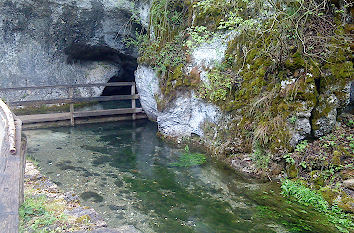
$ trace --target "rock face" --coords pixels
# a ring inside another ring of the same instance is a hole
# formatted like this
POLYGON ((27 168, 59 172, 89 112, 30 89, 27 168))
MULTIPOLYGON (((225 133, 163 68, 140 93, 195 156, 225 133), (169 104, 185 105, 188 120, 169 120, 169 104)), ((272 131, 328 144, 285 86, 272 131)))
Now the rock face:
POLYGON ((163 110, 158 110, 157 103, 157 99, 161 97, 159 86, 158 78, 155 72, 152 68, 144 66, 139 66, 135 74, 137 87, 140 95, 140 100, 145 112, 152 121, 157 121, 160 132, 165 135, 176 138, 189 137, 193 134, 204 137, 203 124, 207 122, 216 124, 222 115, 221 111, 216 106, 207 103, 196 97, 193 91, 184 93, 180 95, 174 100, 163 110))
POLYGON ((194 92, 190 92, 190 93, 182 95, 175 99, 165 110, 160 113, 157 118, 157 122, 159 126, 159 131, 165 135, 179 138, 180 137, 189 137, 193 134, 203 137, 204 135, 203 125, 207 122, 216 124, 221 116, 221 111, 215 106, 211 104, 206 103, 199 99, 195 96, 194 92))
POLYGON ((158 114, 156 98, 159 94, 160 93, 159 89, 159 85, 158 78, 153 69, 145 66, 139 66, 135 73, 135 80, 138 93, 139 92, 141 104, 150 120, 156 121, 157 119, 158 114))
MULTIPOLYGON (((0 2, 0 87, 4 88, 8 87, 31 86, 99 82, 108 82, 112 76, 119 76, 131 67, 136 68, 136 51, 127 48, 123 42, 124 36, 132 36, 139 25, 131 22, 131 8, 138 7, 140 13, 146 18, 146 5, 144 1, 106 0, 41 0, 37 1, 19 0, 5 0, 0 2)), ((25 93, 0 93, 2 97, 9 100, 30 99, 42 98, 66 95, 63 90, 51 90, 46 92, 36 93, 29 92, 25 93)), ((103 88, 83 90, 79 94, 83 96, 96 96, 101 94, 103 88)), ((132 80, 134 71, 130 71, 132 80)))
MULTIPOLYGON (((135 73, 135 79, 141 102, 143 109, 150 119, 158 123, 159 130, 163 135, 180 139, 183 137, 189 137, 194 134, 204 138, 204 127, 206 123, 217 124, 224 114, 218 107, 212 104, 208 103, 197 97, 193 90, 177 94, 177 97, 162 110, 158 109, 157 99, 161 99, 165 98, 161 94, 158 77, 156 73, 151 67, 140 65, 135 73)), ((196 67, 200 71, 200 75, 203 82, 208 82, 208 78, 206 75, 206 70, 213 67, 217 63, 219 63, 223 60, 226 47, 225 43, 218 37, 211 43, 205 43, 195 48, 192 54, 192 59, 187 68, 189 71, 196 67)))

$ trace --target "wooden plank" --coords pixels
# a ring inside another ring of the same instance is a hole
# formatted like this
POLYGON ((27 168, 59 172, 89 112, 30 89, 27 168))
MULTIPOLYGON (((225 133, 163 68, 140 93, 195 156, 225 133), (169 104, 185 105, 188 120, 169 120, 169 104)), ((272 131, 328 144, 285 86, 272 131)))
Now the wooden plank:
POLYGON ((18 231, 19 230, 15 227, 18 227, 19 224, 18 215, 19 214, 12 212, 8 213, 0 213, 0 228, 2 233, 17 233, 18 231))
POLYGON ((16 153, 11 155, 8 141, 5 145, 4 143, 1 149, 0 158, 0 163, 3 169, 0 169, 0 231, 6 233, 17 233, 19 226, 19 212, 18 214, 19 207, 23 198, 23 178, 24 174, 21 172, 24 172, 23 167, 23 155, 21 149, 21 121, 17 120, 15 125, 16 129, 16 153))
MULTIPOLYGON (((76 118, 75 120, 75 124, 77 125, 88 124, 97 123, 112 122, 123 121, 132 120, 132 116, 130 115, 116 115, 114 116, 104 116, 100 117, 100 116, 96 117, 86 118, 76 118)), ((61 121, 43 122, 36 123, 26 124, 23 125, 23 129, 26 130, 36 129, 41 128, 56 127, 65 126, 69 126, 71 125, 70 120, 65 120, 61 121)), ((142 119, 146 119, 147 118, 146 114, 142 113, 138 113, 136 116, 136 120, 142 119)))
MULTIPOLYGON (((24 200, 24 181, 26 162, 26 158, 25 153, 27 150, 27 137, 23 134, 21 134, 21 144, 20 161, 21 159, 20 168, 20 199, 19 201, 21 206, 23 204, 24 200)), ((16 122, 19 122, 21 120, 18 118, 17 117, 16 122)), ((22 121, 21 123, 21 132, 23 128, 22 125, 22 121)), ((16 123, 18 124, 20 123, 16 123)))
MULTIPOLYGON (((71 126, 74 126, 75 125, 74 112, 74 104, 72 103, 70 103, 70 112, 71 122, 71 126)), ((72 99, 73 99, 74 95, 74 90, 71 86, 69 89, 69 98, 72 99)))
POLYGON ((24 87, 4 88, 0 88, 0 91, 10 91, 29 90, 49 89, 58 88, 67 88, 74 87, 72 88, 87 87, 102 87, 102 86, 106 87, 108 86, 113 87, 126 86, 130 86, 134 84, 134 82, 112 82, 110 83, 101 83, 83 84, 65 85, 61 85, 37 86, 39 87, 33 86, 24 87))
MULTIPOLYGON (((44 114, 26 115, 18 116, 24 124, 47 122, 57 121, 70 120, 71 116, 69 112, 65 112, 67 113, 54 113, 44 114)), ((118 109, 100 110, 90 111, 74 112, 74 118, 91 117, 101 116, 118 115, 125 114, 140 113, 144 111, 140 108, 136 108, 135 110, 130 108, 126 108, 122 109, 118 109)))
POLYGON ((70 113, 52 113, 50 114, 44 114, 26 115, 18 116, 24 124, 34 123, 45 122, 55 121, 70 120, 71 118, 70 113))
POLYGON ((116 115, 127 114, 138 113, 143 112, 142 108, 130 109, 132 108, 125 108, 123 109, 118 109, 100 110, 91 111, 75 112, 74 114, 75 118, 78 117, 90 117, 101 116, 116 115))
POLYGON ((72 98, 53 99, 49 100, 40 100, 20 101, 9 102, 7 103, 11 106, 31 105, 54 104, 69 104, 73 103, 90 102, 104 102, 118 100, 124 100, 139 99, 139 95, 116 95, 114 96, 107 96, 93 97, 89 97, 85 98, 85 97, 76 98, 70 99, 72 98))

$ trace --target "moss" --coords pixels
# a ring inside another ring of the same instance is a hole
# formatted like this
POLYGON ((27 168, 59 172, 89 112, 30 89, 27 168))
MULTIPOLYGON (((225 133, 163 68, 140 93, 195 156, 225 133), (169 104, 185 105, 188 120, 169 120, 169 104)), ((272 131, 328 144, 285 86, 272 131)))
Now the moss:
POLYGON ((285 67, 289 69, 294 70, 305 67, 305 60, 303 54, 301 52, 297 51, 292 55, 285 61, 285 67))
POLYGON ((298 175, 298 170, 294 164, 293 164, 289 166, 287 170, 287 174, 289 178, 296 178, 298 175))
POLYGON ((336 166, 340 166, 341 164, 341 156, 342 156, 341 152, 337 151, 334 151, 333 154, 332 160, 332 164, 336 166))
POLYGON ((310 172, 311 180, 312 183, 315 184, 316 188, 319 188, 323 186, 325 181, 324 177, 321 171, 317 170, 315 170, 310 172))
MULTIPOLYGON (((183 91, 193 89, 204 99, 213 103, 232 115, 238 122, 219 133, 217 141, 223 148, 228 140, 232 142, 228 147, 236 147, 238 141, 242 141, 243 145, 247 145, 248 150, 255 147, 254 142, 259 141, 264 151, 277 156, 281 153, 293 150, 290 145, 291 131, 288 120, 291 116, 295 116, 299 113, 312 109, 312 129, 317 130, 320 126, 316 124, 321 117, 326 117, 337 105, 327 103, 327 98, 334 93, 341 102, 347 97, 343 90, 353 72, 352 63, 341 38, 333 35, 325 35, 331 41, 327 44, 330 48, 324 52, 330 55, 324 59, 319 59, 304 52, 303 43, 295 36, 288 39, 292 35, 291 23, 281 17, 274 21, 258 25, 262 30, 257 30, 246 28, 238 31, 237 36, 232 40, 228 42, 225 59, 220 66, 210 70, 209 74, 216 76, 219 83, 208 88, 201 85, 198 68, 194 67, 189 74, 185 74, 185 61, 191 62, 188 52, 178 53, 183 59, 183 63, 171 64, 165 60, 161 61, 167 69, 160 78, 160 84, 163 96, 158 102, 159 109, 164 109, 175 96, 177 91, 183 91), (293 80, 292 84, 281 88, 281 81, 293 80), (231 80, 230 85, 219 80, 231 80)), ((194 14, 193 26, 206 26, 208 31, 211 35, 215 34, 221 20, 226 20, 230 11, 235 10, 237 16, 245 20, 259 13, 261 7, 256 6, 251 10, 244 1, 211 0, 198 5, 202 1, 183 1, 184 6, 190 3, 188 10, 188 21, 194 14)), ((184 31, 191 20, 184 25, 173 31, 161 24, 158 30, 165 30, 174 36, 180 34, 185 36, 179 41, 183 44, 189 35, 184 31)), ((171 50, 165 49, 173 37, 162 40, 156 50, 157 54, 174 55, 175 47, 171 46, 171 50)), ((343 35, 343 28, 339 25, 336 33, 343 35)), ((298 3, 289 3, 292 8, 299 9, 298 3)), ((237 147, 226 150, 222 149, 226 153, 237 150, 237 147)), ((310 28, 312 22, 310 19, 306 25, 310 28)), ((338 159, 334 158, 334 162, 338 164, 338 159)), ((186 50, 181 46, 178 50, 186 50)))
POLYGON ((334 204, 335 200, 337 199, 340 194, 341 193, 337 190, 333 189, 332 188, 327 186, 328 187, 324 187, 320 189, 320 192, 322 196, 330 205, 334 204))
POLYGON ((90 221, 91 219, 89 215, 85 215, 81 216, 76 219, 76 223, 86 223, 90 221))
MULTIPOLYGON (((184 65, 182 64, 180 64, 173 69, 172 73, 172 77, 169 81, 169 82, 174 81, 176 81, 176 84, 173 86, 178 87, 180 86, 189 85, 183 80, 185 80, 184 78, 185 76, 183 71, 184 65)), ((172 86, 174 85, 170 85, 172 86)))
POLYGON ((338 203, 338 207, 345 211, 345 212, 350 213, 354 213, 354 199, 346 195, 345 196, 341 198, 341 199, 338 203))

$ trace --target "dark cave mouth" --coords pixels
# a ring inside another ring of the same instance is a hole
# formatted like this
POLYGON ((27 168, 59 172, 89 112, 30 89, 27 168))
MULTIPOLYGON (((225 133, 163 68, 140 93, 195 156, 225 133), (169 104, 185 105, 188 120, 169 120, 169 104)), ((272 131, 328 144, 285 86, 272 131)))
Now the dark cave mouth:
MULTIPOLYGON (((67 63, 69 64, 90 62, 97 61, 101 61, 111 63, 118 66, 120 69, 117 75, 112 76, 108 82, 108 83, 115 82, 131 82, 135 81, 135 76, 134 74, 136 70, 138 65, 136 56, 128 55, 120 52, 114 49, 107 46, 94 46, 83 44, 73 44, 64 50, 64 51, 67 56, 67 63)), ((125 95, 131 94, 131 86, 124 86, 122 87, 105 87, 101 95, 102 96, 125 95)), ((131 50, 126 52, 128 53, 135 54, 131 50)))

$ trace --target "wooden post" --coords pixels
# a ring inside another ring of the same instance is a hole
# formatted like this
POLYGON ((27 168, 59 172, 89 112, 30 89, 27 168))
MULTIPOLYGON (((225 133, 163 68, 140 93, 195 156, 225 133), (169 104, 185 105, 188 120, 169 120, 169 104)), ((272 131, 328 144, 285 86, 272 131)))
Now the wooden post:
POLYGON ((20 171, 20 180, 19 199, 19 204, 22 205, 24 201, 24 179, 26 163, 26 159, 25 154, 27 147, 27 139, 25 135, 23 134, 22 133, 22 122, 20 119, 16 118, 17 132, 19 134, 21 134, 21 136, 18 136, 18 140, 20 140, 20 144, 19 142, 17 143, 21 145, 18 146, 19 151, 18 153, 20 157, 20 167, 19 165, 20 171))
MULTIPOLYGON (((74 112, 74 104, 72 103, 70 103, 70 112, 71 126, 74 126, 75 125, 74 112)), ((69 90, 69 97, 71 100, 72 101, 73 99, 74 91, 73 87, 70 87, 69 90)))
POLYGON ((132 115, 132 120, 136 120, 136 112, 135 114, 136 106, 136 102, 135 97, 136 91, 135 86, 135 82, 134 82, 131 87, 131 94, 133 98, 132 99, 132 108, 134 111, 134 113, 132 115))

